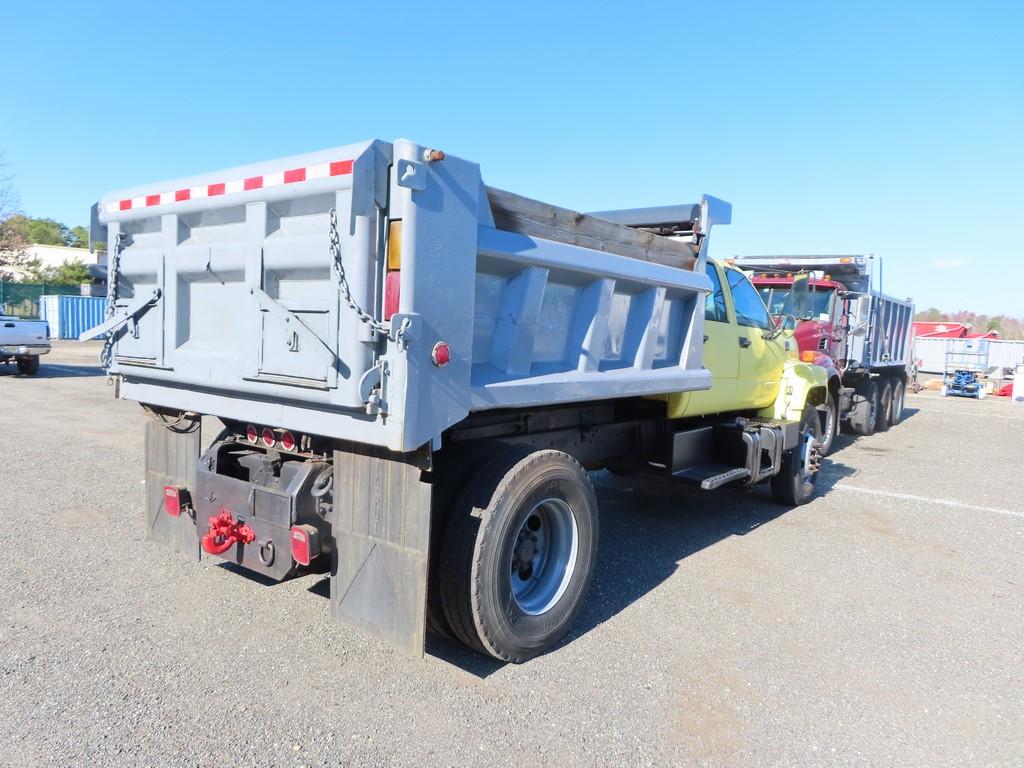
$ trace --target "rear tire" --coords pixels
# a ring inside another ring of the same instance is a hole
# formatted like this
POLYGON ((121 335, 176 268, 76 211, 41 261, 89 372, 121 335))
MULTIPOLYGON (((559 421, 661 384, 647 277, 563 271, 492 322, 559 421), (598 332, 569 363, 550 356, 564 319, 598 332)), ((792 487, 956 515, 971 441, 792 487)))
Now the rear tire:
POLYGON ((30 357, 18 358, 16 362, 19 373, 26 375, 33 375, 38 372, 40 364, 40 360, 38 356, 32 356, 30 357))
POLYGON ((583 467, 566 453, 553 450, 528 451, 522 448, 504 447, 494 457, 478 466, 452 509, 440 555, 438 578, 440 597, 447 622, 453 633, 470 647, 504 661, 521 663, 554 647, 572 625, 589 588, 594 570, 598 540, 598 512, 595 494, 583 467))
POLYGON ((807 503, 813 497, 820 461, 820 453, 818 449, 821 435, 821 427, 816 408, 810 405, 806 405, 803 412, 800 428, 800 436, 796 446, 783 455, 781 471, 771 478, 771 487, 774 499, 781 504, 788 506, 797 506, 807 503))
POLYGON ((880 388, 879 401, 879 407, 877 412, 875 430, 879 432, 888 430, 891 423, 893 396, 893 391, 892 382, 884 379, 880 388))
POLYGON ((850 412, 849 423, 852 430, 858 435, 869 436, 874 433, 877 416, 879 395, 877 383, 870 379, 862 382, 857 386, 853 398, 854 404, 850 412))
POLYGON ((901 422, 905 401, 906 388, 902 381, 896 380, 893 384, 891 413, 890 418, 890 426, 893 426, 901 422))

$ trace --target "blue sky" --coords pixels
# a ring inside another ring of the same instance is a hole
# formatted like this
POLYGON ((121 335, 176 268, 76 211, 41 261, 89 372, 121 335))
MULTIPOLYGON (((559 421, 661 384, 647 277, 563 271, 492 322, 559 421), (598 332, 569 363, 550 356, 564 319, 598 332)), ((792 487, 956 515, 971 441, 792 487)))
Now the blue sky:
POLYGON ((5 8, 0 140, 27 214, 86 224, 90 203, 113 189, 372 138, 410 138, 478 161, 488 183, 582 211, 692 201, 705 191, 734 203, 734 223, 714 235, 711 253, 870 253, 886 259, 885 290, 916 299, 918 306, 1024 315, 1024 10, 1015 2, 746 3, 732 2, 561 2, 305 3, 207 2, 197 3, 16 3, 5 8))

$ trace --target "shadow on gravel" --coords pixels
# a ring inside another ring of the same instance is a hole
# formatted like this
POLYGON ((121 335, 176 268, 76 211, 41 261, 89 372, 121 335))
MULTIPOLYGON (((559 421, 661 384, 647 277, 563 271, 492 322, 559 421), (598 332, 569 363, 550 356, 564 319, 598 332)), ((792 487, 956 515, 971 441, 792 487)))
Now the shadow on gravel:
MULTIPOLYGON (((668 478, 642 474, 620 478, 603 471, 591 473, 600 506, 600 545, 594 581, 578 618, 560 647, 568 644, 615 616, 669 578, 685 558, 729 537, 745 535, 785 514, 789 509, 774 502, 764 485, 748 491, 725 489, 714 492, 703 492, 668 478)), ((480 678, 486 678, 506 665, 493 659, 483 657, 452 641, 428 633, 426 649, 428 653, 480 678)), ((825 495, 839 481, 854 474, 853 469, 827 459, 818 480, 817 495, 825 495)))
POLYGON ((105 376, 103 369, 98 366, 88 365, 47 364, 43 363, 35 374, 27 375, 20 374, 14 365, 0 365, 0 377, 5 376, 24 379, 50 379, 96 377, 105 376))

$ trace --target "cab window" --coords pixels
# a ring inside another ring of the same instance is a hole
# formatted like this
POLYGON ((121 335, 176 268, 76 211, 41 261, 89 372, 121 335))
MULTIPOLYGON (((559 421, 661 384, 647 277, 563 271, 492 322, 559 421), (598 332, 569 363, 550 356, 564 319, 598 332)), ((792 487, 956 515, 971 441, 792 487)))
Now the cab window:
POLYGON ((706 272, 711 282, 712 287, 710 292, 706 295, 705 302, 705 319, 709 321, 724 322, 728 321, 726 313, 726 304, 722 287, 719 276, 717 267, 709 261, 706 265, 706 272))
POLYGON ((757 291, 745 276, 740 271, 731 268, 727 272, 728 283, 732 294, 738 325, 760 328, 766 330, 773 330, 775 326, 762 300, 757 291))

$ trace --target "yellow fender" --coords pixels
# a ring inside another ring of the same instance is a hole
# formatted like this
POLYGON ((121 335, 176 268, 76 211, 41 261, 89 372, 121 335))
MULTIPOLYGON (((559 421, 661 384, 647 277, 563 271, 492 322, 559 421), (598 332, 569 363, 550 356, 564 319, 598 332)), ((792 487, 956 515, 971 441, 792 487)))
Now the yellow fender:
POLYGON ((787 359, 781 378, 779 392, 773 405, 757 411, 757 415, 761 417, 800 421, 806 404, 818 405, 825 402, 827 390, 827 372, 822 366, 805 363, 792 359, 787 359))

